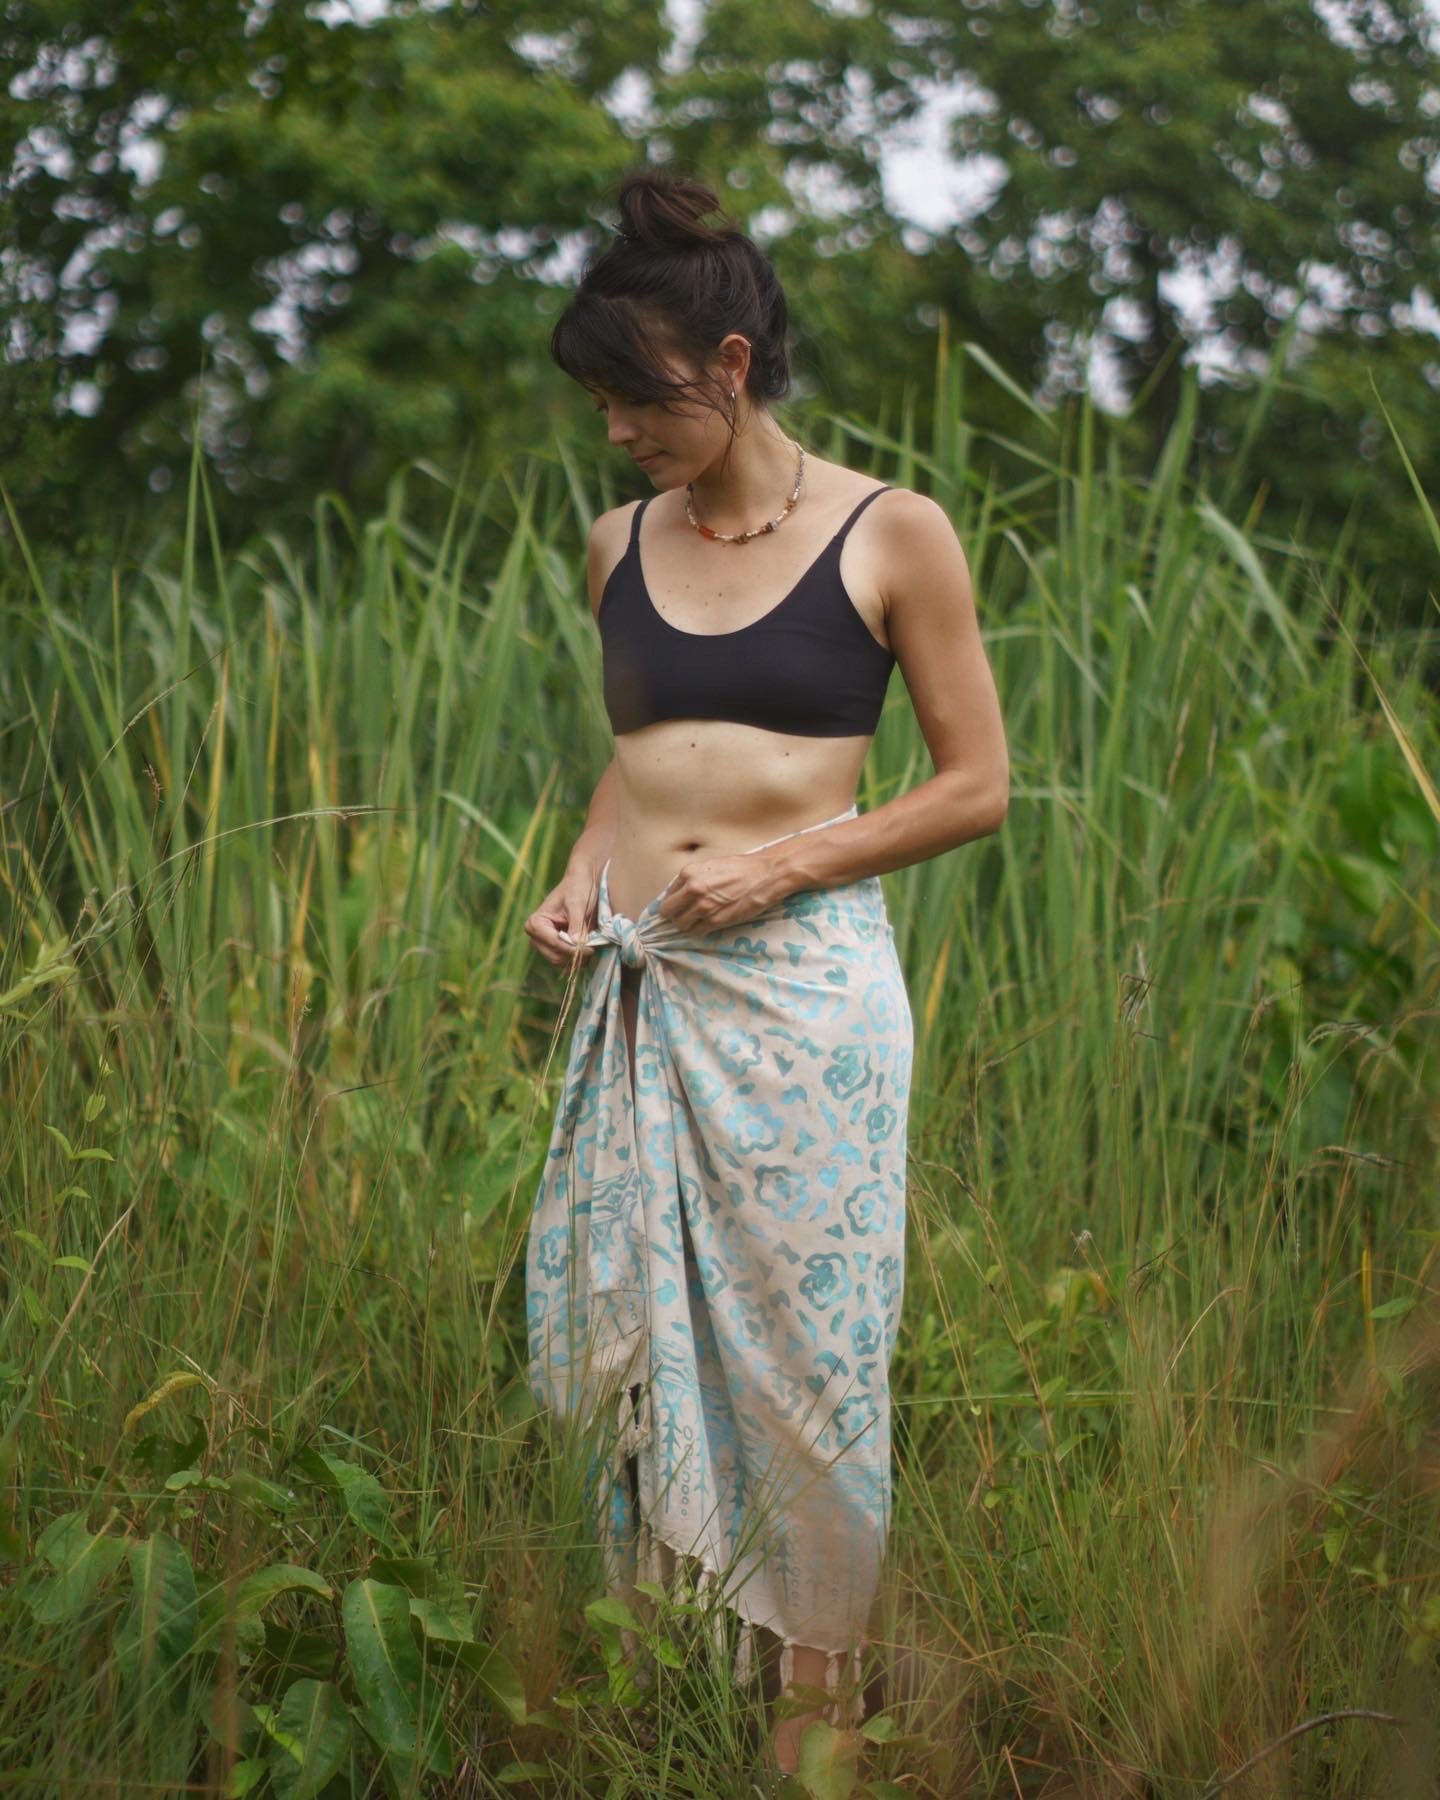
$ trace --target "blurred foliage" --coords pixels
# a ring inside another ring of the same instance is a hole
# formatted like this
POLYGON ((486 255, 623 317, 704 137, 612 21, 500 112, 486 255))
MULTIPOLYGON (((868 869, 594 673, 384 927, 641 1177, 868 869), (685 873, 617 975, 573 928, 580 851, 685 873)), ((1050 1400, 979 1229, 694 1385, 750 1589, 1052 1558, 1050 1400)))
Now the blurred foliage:
MULTIPOLYGON (((0 55, 18 74, 0 96, 0 300, 8 325, 0 471, 30 536, 80 544, 150 527, 155 493, 181 494, 197 421, 228 530, 299 527, 318 491, 373 509, 396 463, 418 455, 442 467, 530 448, 587 422, 545 346, 587 248, 603 238, 617 177, 636 161, 673 159, 703 175, 773 257, 791 298, 799 397, 889 424, 901 396, 912 393, 920 430, 932 428, 934 331, 943 314, 1046 402, 1088 379, 1092 349, 1115 371, 1138 454, 1151 458, 1173 421, 1180 364, 1197 358, 1210 369, 1190 453, 1248 512, 1258 480, 1270 531, 1349 539, 1395 616, 1423 609, 1425 537, 1383 450, 1383 399, 1426 486, 1437 472, 1437 345, 1415 322, 1415 289, 1438 293, 1433 213, 1436 83, 1422 0, 1314 6, 1313 0, 1254 0, 1241 12, 1200 0, 961 0, 864 12, 805 0, 714 0, 683 48, 659 5, 396 4, 374 19, 228 0, 156 0, 115 10, 92 0, 3 0, 0 55), (881 151, 937 86, 981 95, 950 126, 955 155, 995 160, 1004 182, 976 215, 932 235, 888 210, 881 151), (1161 281, 1201 270, 1217 283, 1206 320, 1178 312, 1161 281), (1287 352, 1258 435, 1249 390, 1287 352), (1301 306, 1306 266, 1329 277, 1301 306)), ((999 434, 998 476, 1015 479, 1021 408, 999 387, 984 389, 973 423, 999 434)))

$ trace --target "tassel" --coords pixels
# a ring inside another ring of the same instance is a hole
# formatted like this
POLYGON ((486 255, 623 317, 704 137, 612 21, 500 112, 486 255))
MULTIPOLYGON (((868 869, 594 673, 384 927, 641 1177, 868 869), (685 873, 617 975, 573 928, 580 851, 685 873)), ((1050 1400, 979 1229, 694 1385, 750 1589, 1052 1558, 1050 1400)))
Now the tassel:
MULTIPOLYGON (((853 1699, 850 1709, 850 1726, 856 1728, 864 1719, 864 1704, 861 1686, 863 1654, 863 1645, 857 1642, 852 1651, 826 1652, 824 1690, 835 1698, 823 1711, 823 1718, 837 1730, 845 1728, 842 1716, 845 1709, 840 1692, 841 1666, 849 1655, 849 1677, 853 1699)), ((793 1644, 788 1640, 782 1643, 779 1668, 780 1690, 784 1694, 794 1679, 793 1644)), ((740 1679, 737 1662, 737 1681, 740 1679)))

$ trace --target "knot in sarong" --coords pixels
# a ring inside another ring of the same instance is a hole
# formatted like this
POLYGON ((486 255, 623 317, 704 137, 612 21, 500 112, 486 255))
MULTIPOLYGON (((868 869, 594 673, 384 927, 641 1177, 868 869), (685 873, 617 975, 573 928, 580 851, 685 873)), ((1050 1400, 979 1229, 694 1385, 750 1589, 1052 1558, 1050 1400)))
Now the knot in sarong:
POLYGON ((642 968, 646 961, 646 948, 638 924, 618 914, 612 919, 622 962, 628 967, 635 969, 642 968))

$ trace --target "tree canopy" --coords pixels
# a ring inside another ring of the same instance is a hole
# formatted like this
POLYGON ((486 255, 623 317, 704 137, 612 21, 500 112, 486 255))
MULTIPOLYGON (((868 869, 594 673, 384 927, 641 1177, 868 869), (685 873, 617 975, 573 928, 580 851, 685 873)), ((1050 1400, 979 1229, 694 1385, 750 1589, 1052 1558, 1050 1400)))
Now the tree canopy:
MULTIPOLYGON (((0 100, 0 283, 7 325, 0 451, 7 486, 34 525, 176 485, 196 417, 231 511, 253 522, 323 487, 373 500, 398 460, 523 441, 572 406, 545 350, 549 322, 606 221, 616 178, 637 159, 671 157, 706 177, 773 256, 790 293, 804 383, 832 405, 878 417, 908 384, 923 415, 940 310, 1034 393, 1051 400, 1090 379, 1096 353, 1132 406, 1131 435, 1157 443, 1173 414, 1179 365, 1198 359, 1209 380, 1200 441, 1221 461, 1242 438, 1252 385, 1288 325, 1296 327, 1252 461, 1287 518, 1305 509, 1333 534, 1353 504, 1399 476, 1375 402, 1378 388, 1422 471, 1436 468, 1435 199, 1439 90, 1423 0, 1248 0, 946 0, 937 8, 794 0, 712 0, 685 55, 657 4, 395 5, 369 21, 230 0, 153 0, 117 10, 90 0, 0 0, 0 50, 15 75, 0 100), (951 148, 995 175, 989 200, 949 229, 921 232, 886 207, 885 147, 932 92, 963 93, 951 148), (644 95, 638 113, 617 104, 627 84, 644 95), (1209 284, 1187 304, 1176 283, 1209 284)), ((1358 534, 1380 558, 1421 554, 1371 517, 1358 534)))

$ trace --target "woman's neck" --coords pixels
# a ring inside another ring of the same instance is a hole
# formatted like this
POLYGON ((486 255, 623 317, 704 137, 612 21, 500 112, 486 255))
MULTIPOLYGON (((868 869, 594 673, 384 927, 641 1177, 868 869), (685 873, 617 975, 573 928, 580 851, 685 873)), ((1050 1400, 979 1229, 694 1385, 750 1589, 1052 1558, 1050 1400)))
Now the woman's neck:
POLYGON ((772 422, 762 426, 752 416, 752 428, 739 432, 721 474, 721 461, 695 478, 692 493, 696 515, 713 529, 724 532, 746 530, 777 516, 793 495, 800 460, 800 446, 791 442, 772 422))

